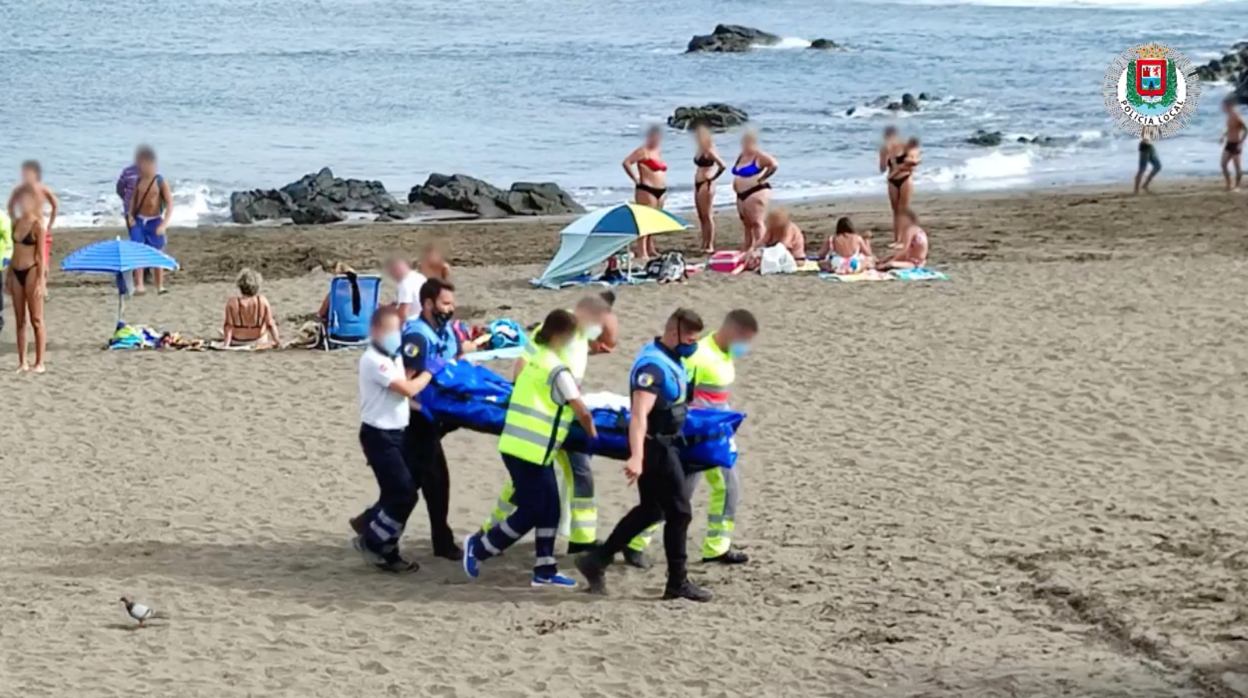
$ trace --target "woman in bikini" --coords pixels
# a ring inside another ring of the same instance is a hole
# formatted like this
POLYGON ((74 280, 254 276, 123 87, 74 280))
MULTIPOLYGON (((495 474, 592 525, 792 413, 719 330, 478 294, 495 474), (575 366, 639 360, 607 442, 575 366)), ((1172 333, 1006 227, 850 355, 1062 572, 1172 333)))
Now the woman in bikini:
POLYGON ((920 268, 926 266, 929 248, 928 237, 925 231, 921 228, 916 214, 912 210, 904 209, 896 216, 902 228, 902 243, 900 249, 895 252, 891 258, 884 261, 878 266, 879 270, 906 269, 920 268))
MULTIPOLYGON (((652 126, 647 131, 644 144, 632 152, 622 163, 623 168, 635 186, 635 203, 662 208, 667 192, 666 179, 667 166, 663 160, 661 151, 662 131, 658 126, 652 126)), ((658 255, 654 236, 648 236, 639 241, 639 257, 644 261, 658 255)))
POLYGON ((701 230, 701 250, 708 255, 714 252, 715 227, 713 205, 717 179, 726 171, 727 166, 717 152, 710 129, 705 124, 699 124, 695 130, 694 135, 697 150, 693 161, 695 165, 694 181, 695 187, 695 204, 701 230))
POLYGON ((44 322, 44 296, 46 288, 47 267, 44 263, 43 251, 46 244, 47 228, 42 215, 44 199, 38 188, 31 186, 21 186, 10 199, 10 209, 15 214, 12 230, 14 245, 12 260, 8 268, 7 283, 13 302, 16 325, 19 372, 31 370, 27 361, 27 323, 33 327, 36 343, 34 373, 45 373, 46 332, 44 322))
POLYGON ((240 294, 229 299, 226 304, 223 330, 225 347, 250 346, 280 346, 280 339, 277 326, 270 303, 260 292, 262 280, 260 274, 250 269, 244 268, 237 277, 237 284, 240 294), (263 342, 267 333, 269 341, 263 342))
MULTIPOLYGON (((904 145, 901 141, 895 126, 886 126, 883 132, 883 137, 878 152, 878 168, 880 173, 887 175, 892 160, 904 150, 904 145)), ((889 183, 886 187, 893 216, 896 216, 898 208, 898 191, 889 183)))
POLYGON ((734 177, 733 186, 737 201, 737 209, 744 229, 742 251, 749 252, 762 245, 765 235, 765 222, 771 187, 768 181, 775 173, 778 167, 778 160, 759 149, 757 134, 748 131, 742 138, 742 151, 731 170, 734 177))
MULTIPOLYGON (((45 243, 43 249, 43 264, 44 268, 50 268, 50 252, 52 244, 52 230, 58 213, 59 201, 53 192, 42 181, 42 174, 40 162, 33 160, 29 160, 22 163, 21 168, 21 183, 12 191, 8 204, 8 209, 10 220, 15 220, 14 211, 17 199, 21 191, 28 188, 33 189, 38 197, 41 213, 47 206, 49 215, 45 226, 47 231, 45 243)), ((44 291, 44 299, 48 298, 46 285, 44 291)))
POLYGON ((894 215, 893 238, 890 248, 895 249, 902 246, 902 212, 909 209, 913 188, 913 171, 921 162, 921 153, 918 138, 912 138, 887 161, 887 177, 890 200, 893 204, 894 215))
POLYGON ((834 235, 828 238, 819 251, 820 267, 823 271, 835 274, 850 274, 862 272, 874 267, 875 261, 869 241, 866 236, 858 232, 849 217, 840 217, 837 222, 834 235))

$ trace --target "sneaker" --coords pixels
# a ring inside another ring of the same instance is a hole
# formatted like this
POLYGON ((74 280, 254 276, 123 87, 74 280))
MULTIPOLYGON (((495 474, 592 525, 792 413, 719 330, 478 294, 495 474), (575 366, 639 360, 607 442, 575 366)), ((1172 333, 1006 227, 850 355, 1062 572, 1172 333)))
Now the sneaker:
POLYGON ((465 539, 463 550, 462 559, 463 568, 468 577, 474 579, 478 579, 480 571, 479 562, 475 554, 475 534, 470 534, 465 539))
POLYGON ((588 584, 588 591, 593 594, 606 595, 604 568, 600 565, 594 557, 594 553, 590 552, 576 556, 574 563, 576 567, 586 579, 588 584))
POLYGON ((352 541, 352 545, 362 556, 368 564, 381 571, 391 573, 409 573, 419 571, 418 563, 404 559, 397 552, 389 556, 383 556, 367 548, 362 536, 356 536, 352 541))
POLYGON ((567 555, 576 555, 596 549, 601 545, 601 541, 596 541, 592 543, 569 543, 567 549, 567 555))
POLYGON ((663 597, 664 600, 684 599, 697 602, 709 602, 714 598, 712 593, 693 584, 692 582, 686 580, 677 587, 668 586, 665 590, 663 597))
POLYGON ((547 575, 534 574, 531 583, 531 587, 552 587, 568 589, 573 589, 578 586, 577 582, 573 579, 565 575, 557 572, 547 575))
POLYGON ((636 568, 646 570, 650 569, 652 565, 646 554, 642 551, 637 551, 627 547, 623 552, 624 559, 627 564, 636 568))
POLYGON ((731 550, 721 555, 714 557, 703 557, 703 563, 715 563, 731 565, 742 564, 749 562, 749 556, 741 551, 731 550))

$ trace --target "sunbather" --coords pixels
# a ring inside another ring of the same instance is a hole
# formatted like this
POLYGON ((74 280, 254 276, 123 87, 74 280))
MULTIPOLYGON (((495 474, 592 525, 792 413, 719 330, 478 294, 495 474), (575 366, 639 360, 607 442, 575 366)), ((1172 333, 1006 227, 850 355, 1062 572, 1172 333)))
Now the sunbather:
POLYGON ((260 294, 261 274, 246 268, 239 273, 237 283, 240 294, 229 299, 226 304, 223 330, 225 347, 256 345, 280 345, 280 339, 277 327, 269 301, 260 294), (263 341, 267 333, 269 342, 263 341))
POLYGON ((837 222, 835 233, 827 239, 819 251, 820 267, 823 271, 835 274, 847 274, 858 273, 874 267, 875 261, 869 241, 857 231, 849 217, 841 217, 837 222))
POLYGON ((916 215, 912 210, 906 209, 898 213, 898 221, 901 232, 901 247, 892 257, 881 262, 878 268, 883 270, 919 268, 926 265, 929 248, 927 234, 920 226, 916 215))
POLYGON ((766 218, 764 238, 762 247, 771 247, 777 245, 783 245, 792 255, 794 259, 800 263, 805 260, 805 237, 803 231, 793 222, 787 209, 779 208, 769 212, 766 218))

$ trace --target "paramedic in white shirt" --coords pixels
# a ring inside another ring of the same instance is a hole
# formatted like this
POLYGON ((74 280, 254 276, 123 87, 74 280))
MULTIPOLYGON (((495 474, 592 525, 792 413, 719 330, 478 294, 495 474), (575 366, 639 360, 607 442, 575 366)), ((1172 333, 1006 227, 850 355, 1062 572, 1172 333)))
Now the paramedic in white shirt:
POLYGON ((407 321, 420 315, 421 309, 419 298, 420 291, 427 279, 423 274, 412 269, 411 264, 406 260, 396 257, 389 260, 387 264, 387 272, 397 286, 396 303, 402 320, 407 321))
POLYGON ((384 572, 408 572, 418 570, 418 564, 405 560, 400 554, 398 544, 406 522, 417 502, 417 487, 404 456, 403 437, 409 422, 410 408, 408 402, 429 384, 431 376, 427 371, 408 379, 400 356, 402 322, 397 309, 383 307, 374 314, 371 323, 371 343, 359 362, 360 441, 366 460, 376 476, 380 492, 377 502, 364 513, 359 522, 360 533, 352 543, 369 563, 384 572))

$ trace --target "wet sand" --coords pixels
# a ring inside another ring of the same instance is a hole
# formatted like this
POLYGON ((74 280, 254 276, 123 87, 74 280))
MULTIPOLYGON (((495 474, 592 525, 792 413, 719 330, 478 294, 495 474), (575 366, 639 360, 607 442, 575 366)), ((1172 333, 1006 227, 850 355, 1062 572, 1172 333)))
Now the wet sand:
MULTIPOLYGON (((1136 199, 1119 190, 1084 189, 920 198, 916 203, 949 283, 837 285, 811 278, 697 276, 684 286, 624 288, 620 293, 623 351, 591 362, 589 388, 624 391, 631 356, 676 305, 693 306, 713 322, 733 307, 751 307, 764 325, 756 349, 739 367, 734 403, 750 415, 739 436, 744 491, 737 541, 754 561, 742 569, 692 566, 693 576, 718 594, 709 606, 659 602, 664 573, 612 568, 610 599, 528 589, 531 544, 523 543, 469 584, 456 564, 431 558, 423 503, 412 518, 407 549, 424 567, 413 577, 391 578, 367 571, 349 546, 347 521, 377 493, 356 444, 356 354, 294 351, 263 354, 102 352, 115 305, 104 284, 54 274, 48 320, 52 342, 48 376, 0 374, 10 427, 0 432, 0 696, 314 696, 1230 696, 1247 694, 1248 477, 1243 466, 1248 395, 1248 326, 1239 307, 1248 290, 1248 198, 1218 193, 1216 182, 1159 183, 1156 196, 1136 199), (135 632, 116 599, 124 594, 154 605, 170 618, 135 632)), ((320 264, 344 261, 366 269, 396 249, 414 252, 430 238, 449 244, 461 305, 530 322, 578 297, 527 288, 554 246, 558 220, 489 223, 173 231, 169 250, 184 264, 167 295, 130 302, 129 319, 197 336, 213 333, 239 266, 259 267, 284 331, 316 308, 327 284, 320 264)), ((486 517, 505 474, 490 436, 458 432, 446 440, 452 467, 452 525, 461 536, 486 517)), ((813 248, 845 213, 880 232, 888 225, 883 200, 795 206, 813 248)), ((636 498, 615 461, 597 461, 602 537, 636 498)), ((706 488, 699 485, 689 548, 696 551, 705 528, 706 488)), ((114 231, 57 232, 62 251, 114 231)), ((0 334, 0 363, 15 366, 12 329, 0 334)), ((740 227, 724 218, 725 243, 736 243, 740 227)))

